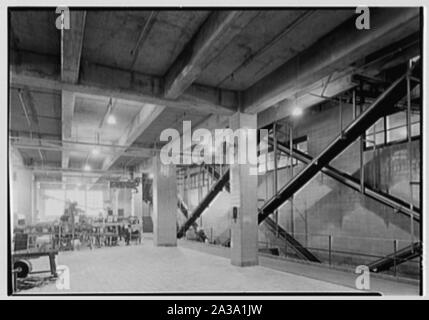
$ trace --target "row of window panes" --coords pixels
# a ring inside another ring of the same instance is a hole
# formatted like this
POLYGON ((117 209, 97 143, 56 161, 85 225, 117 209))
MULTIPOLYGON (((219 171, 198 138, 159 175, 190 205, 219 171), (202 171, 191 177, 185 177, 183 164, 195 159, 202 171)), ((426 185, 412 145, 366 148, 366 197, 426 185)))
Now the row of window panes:
MULTIPOLYGON (((405 140, 407 138, 406 115, 407 117, 405 110, 391 115, 386 117, 386 123, 384 118, 379 119, 373 126, 366 131, 366 148, 370 148, 374 146, 374 141, 377 146, 392 142, 405 140), (387 141, 385 141, 385 132, 386 134, 387 141), (385 122, 387 127, 385 130, 385 122)), ((420 113, 415 113, 411 115, 411 137, 420 136, 420 113)))
POLYGON ((65 192, 65 190, 45 190, 45 215, 50 216, 60 216, 64 213, 65 205, 66 201, 77 202, 79 207, 82 209, 86 209, 86 214, 89 215, 95 216, 99 214, 99 212, 103 210, 103 192, 98 190, 96 191, 72 190, 65 192))
MULTIPOLYGON (((274 151, 265 154, 258 157, 258 172, 262 173, 268 171, 274 170, 274 151)), ((290 167, 290 157, 283 154, 279 154, 277 161, 277 169, 288 167, 290 167)), ((307 153, 307 140, 306 140, 294 145, 294 149, 295 148, 302 152, 307 153)), ((297 159, 292 159, 293 166, 297 165, 298 163, 297 159)))

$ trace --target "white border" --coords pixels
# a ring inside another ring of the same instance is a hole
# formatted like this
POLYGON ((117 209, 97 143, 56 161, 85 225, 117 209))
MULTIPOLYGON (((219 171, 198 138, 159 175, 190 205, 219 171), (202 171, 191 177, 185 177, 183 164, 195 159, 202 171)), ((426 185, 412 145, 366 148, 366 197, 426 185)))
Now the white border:
MULTIPOLYGON (((38 4, 30 0, 23 1, 2 1, 0 7, 1 32, 0 39, 1 57, 0 68, 0 82, 1 90, 0 125, 2 132, 0 166, 0 204, 0 229, 3 233, 0 237, 0 299, 29 299, 25 297, 7 297, 7 283, 7 241, 7 172, 7 145, 8 141, 7 122, 8 71, 7 60, 7 39, 8 22, 7 15, 8 7, 30 6, 53 7, 61 6, 126 7, 211 7, 215 6, 234 7, 252 7, 256 8, 265 7, 330 7, 385 6, 389 7, 396 6, 424 6, 424 36, 423 61, 425 69, 423 71, 423 79, 426 89, 428 82, 426 68, 429 57, 427 49, 428 32, 427 11, 424 1, 408 0, 340 1, 276 0, 253 1, 235 0, 233 4, 228 0, 217 0, 216 2, 207 0, 193 0, 169 1, 165 0, 149 1, 123 1, 112 0, 94 1, 58 1, 46 0, 38 4)), ((427 226, 429 219, 426 215, 429 197, 427 185, 428 177, 427 167, 428 161, 428 144, 429 108, 422 107, 424 111, 423 122, 423 198, 423 205, 422 212, 424 216, 423 235, 423 281, 423 297, 398 296, 378 297, 374 299, 428 299, 429 276, 427 271, 429 264, 426 259, 429 255, 429 243, 427 231, 427 226)), ((91 300, 98 299, 122 299, 126 300, 137 299, 157 300, 162 299, 177 299, 202 300, 235 299, 231 296, 194 296, 158 296, 151 297, 105 296, 101 297, 91 296, 83 298, 91 300)), ((283 299, 329 299, 329 297, 278 297, 256 296, 236 296, 241 300, 255 299, 264 300, 283 299)), ((52 297, 48 299, 83 299, 81 297, 65 296, 52 297)), ((426 92, 423 90, 423 101, 426 106, 426 92)), ((347 297, 334 297, 339 300, 351 299, 347 297)), ((47 299, 43 297, 30 297, 36 300, 47 299)), ((355 297, 352 299, 368 299, 368 297, 355 297)))

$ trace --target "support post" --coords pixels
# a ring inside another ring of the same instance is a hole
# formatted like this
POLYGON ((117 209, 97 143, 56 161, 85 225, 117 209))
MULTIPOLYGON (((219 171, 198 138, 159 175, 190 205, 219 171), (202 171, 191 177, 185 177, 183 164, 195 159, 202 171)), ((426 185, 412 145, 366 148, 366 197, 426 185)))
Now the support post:
POLYGON ((356 112, 356 91, 357 90, 353 89, 352 94, 352 114, 353 120, 355 120, 357 115, 356 112))
MULTIPOLYGON (((364 145, 365 133, 361 135, 360 140, 360 186, 361 192, 363 195, 365 191, 364 182, 365 184, 364 159, 364 145)), ((359 101, 360 105, 360 115, 363 111, 364 105, 363 89, 362 84, 361 82, 359 91, 360 97, 359 101)))
MULTIPOLYGON (((277 143, 277 124, 278 123, 274 122, 273 127, 274 148, 274 193, 277 197, 278 193, 278 171, 277 173, 278 167, 277 150, 278 146, 277 143)), ((276 233, 276 237, 278 237, 278 210, 275 210, 274 215, 275 213, 276 233)))
POLYGON ((339 127, 340 131, 339 129, 341 136, 343 132, 342 127, 343 129, 343 122, 342 105, 342 101, 340 96, 339 101, 339 127))
POLYGON ((372 169, 373 179, 373 183, 372 187, 375 189, 377 189, 377 184, 376 165, 377 154, 376 143, 376 122, 373 126, 373 149, 372 158, 373 162, 372 169))
MULTIPOLYGON (((412 145, 411 114, 411 95, 410 78, 408 74, 407 79, 407 135, 407 139, 409 167, 409 193, 410 191, 409 206, 410 210, 413 210, 413 189, 412 182, 413 178, 412 173, 412 159, 413 161, 412 152, 412 145)), ((413 251, 414 245, 413 247, 414 239, 414 223, 412 215, 410 215, 410 233, 411 247, 413 251)), ((409 68, 410 69, 411 65, 409 68)))
MULTIPOLYGON (((239 164, 235 156, 230 166, 231 205, 232 209, 231 230, 231 264, 238 266, 250 266, 258 264, 258 224, 257 215, 255 211, 257 207, 257 164, 252 164, 248 161, 252 159, 257 159, 257 145, 256 130, 253 135, 251 131, 257 129, 257 115, 237 112, 230 119, 230 128, 237 133, 240 128, 242 133, 238 134, 239 146, 244 147, 240 144, 246 142, 247 162, 239 164), (243 135, 248 138, 242 140, 243 135)), ((234 154, 238 154, 240 149, 234 146, 234 154)))
MULTIPOLYGON (((290 148, 290 166, 291 178, 290 177, 291 181, 293 177, 293 133, 293 128, 291 124, 290 126, 290 142, 289 140, 290 148)), ((293 237, 294 235, 294 196, 292 195, 290 199, 291 213, 291 233, 293 237)))
POLYGON ((305 221, 304 220, 305 224, 305 244, 307 248, 308 246, 308 222, 307 207, 307 203, 305 199, 304 200, 304 213, 305 217, 304 215, 305 221))
POLYGON ((393 260, 394 266, 394 276, 397 276, 397 262, 396 258, 397 254, 397 240, 394 240, 393 247, 394 245, 394 256, 393 260))
POLYGON ((154 242, 155 246, 176 246, 177 244, 176 216, 177 206, 177 194, 176 173, 176 169, 175 165, 166 165, 162 164, 158 155, 153 158, 153 172, 154 176, 153 185, 153 209, 154 231, 154 242))

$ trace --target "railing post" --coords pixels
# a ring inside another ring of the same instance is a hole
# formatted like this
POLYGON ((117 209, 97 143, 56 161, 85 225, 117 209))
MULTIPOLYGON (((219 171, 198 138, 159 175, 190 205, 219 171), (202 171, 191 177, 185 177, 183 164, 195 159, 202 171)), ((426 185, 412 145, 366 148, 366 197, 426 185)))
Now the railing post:
POLYGON ((308 219, 307 214, 307 203, 305 199, 304 201, 304 206, 305 212, 304 210, 305 226, 305 244, 307 248, 308 246, 308 226, 307 217, 308 219))
MULTIPOLYGON (((410 194, 409 207, 412 212, 413 209, 413 193, 412 176, 413 178, 412 171, 412 139, 411 116, 411 90, 410 77, 408 73, 406 80, 407 86, 407 117, 406 121, 407 127, 407 140, 409 167, 409 190, 410 194)), ((414 224, 413 217, 414 216, 410 215, 410 221, 411 247, 413 251, 414 235, 414 224)), ((411 69, 411 64, 408 68, 411 69)))
MULTIPOLYGON (((274 152, 273 150, 274 156, 274 193, 277 198, 278 192, 278 171, 277 173, 278 167, 278 163, 277 154, 278 150, 277 139, 277 124, 275 121, 273 124, 273 128, 274 148, 274 152)), ((278 210, 275 210, 274 214, 275 218, 276 228, 276 236, 277 238, 279 234, 278 229, 278 210)))
POLYGON ((342 131, 343 126, 342 123, 343 123, 342 106, 342 102, 341 97, 337 100, 339 100, 339 127, 340 131, 339 129, 341 136, 343 133, 343 129, 342 131))
MULTIPOLYGON (((364 155, 364 145, 365 133, 363 133, 360 137, 360 190, 363 195, 365 190, 364 186, 365 178, 364 155)), ((362 114, 364 107, 364 102, 363 87, 362 83, 360 83, 359 90, 359 98, 360 114, 362 114)))
POLYGON ((285 239, 285 255, 287 258, 288 252, 287 241, 285 239))
POLYGON ((294 195, 292 195, 290 199, 291 211, 291 216, 290 220, 291 224, 291 234, 294 238, 295 234, 294 221, 294 195))
POLYGON ((352 94, 352 101, 353 107, 352 105, 353 109, 352 113, 353 113, 352 117, 354 117, 351 119, 355 120, 357 115, 356 112, 356 91, 357 90, 353 89, 352 94))
POLYGON ((332 262, 332 235, 329 235, 328 238, 328 244, 329 250, 328 248, 329 256, 329 266, 331 266, 332 262))
POLYGON ((396 238, 393 242, 394 250, 394 255, 393 259, 394 267, 394 275, 396 278, 397 274, 397 263, 396 259, 397 251, 397 241, 396 238))

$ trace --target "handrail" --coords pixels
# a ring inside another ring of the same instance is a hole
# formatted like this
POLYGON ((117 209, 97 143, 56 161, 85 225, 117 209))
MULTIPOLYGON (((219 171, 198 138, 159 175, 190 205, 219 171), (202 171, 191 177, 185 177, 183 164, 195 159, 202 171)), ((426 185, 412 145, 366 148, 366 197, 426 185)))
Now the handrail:
POLYGON ((308 182, 320 171, 342 152, 364 132, 376 122, 381 117, 387 113, 389 108, 396 102, 406 95, 407 89, 407 73, 402 76, 397 80, 384 92, 374 101, 372 105, 363 112, 353 121, 316 157, 302 170, 296 175, 275 195, 265 203, 259 212, 257 221, 261 222, 277 208, 285 202, 308 182))
MULTIPOLYGON (((399 212, 408 216, 412 216, 415 221, 420 222, 420 209, 414 206, 411 210, 404 201, 392 195, 372 189, 368 184, 365 184, 363 194, 396 210, 399 212)), ((321 169, 323 173, 349 187, 357 191, 361 191, 360 180, 348 174, 329 165, 327 165, 321 169)), ((313 158, 309 155, 294 148, 292 150, 292 156, 299 161, 307 164, 312 161, 313 158)), ((283 152, 289 155, 291 154, 289 148, 285 145, 278 142, 278 149, 283 152)))

